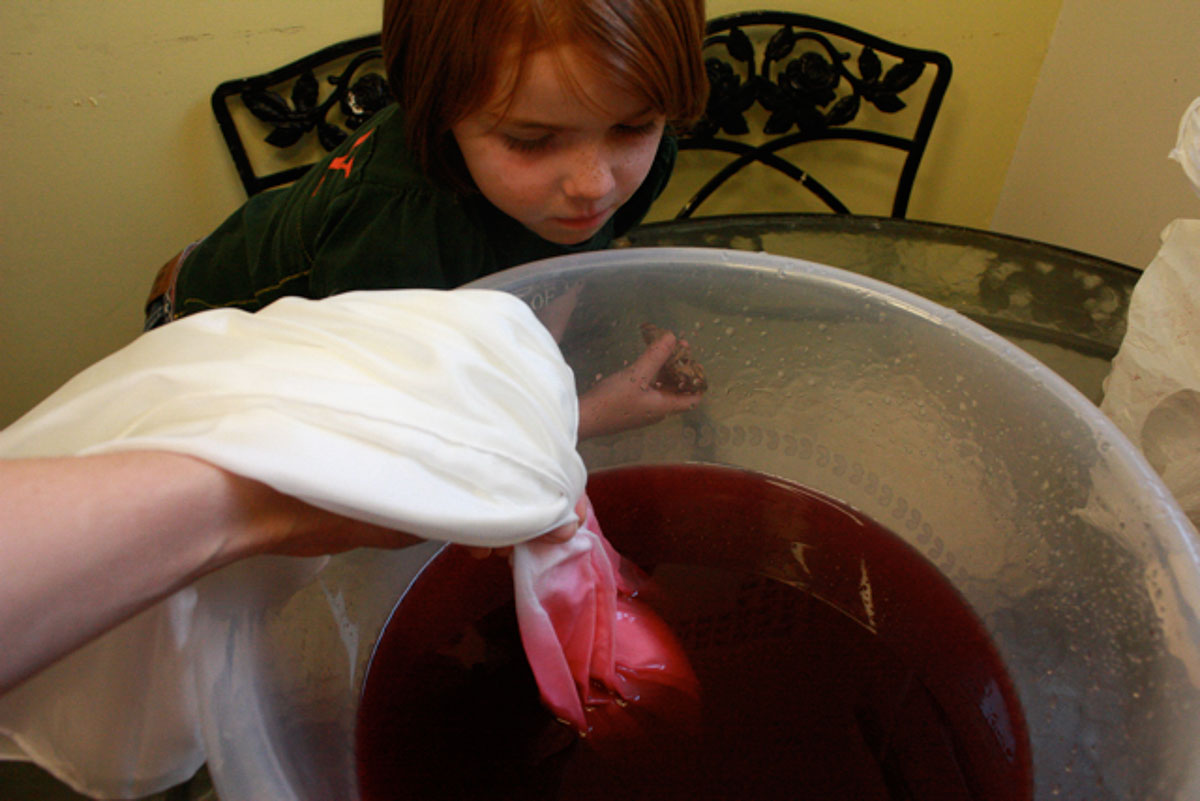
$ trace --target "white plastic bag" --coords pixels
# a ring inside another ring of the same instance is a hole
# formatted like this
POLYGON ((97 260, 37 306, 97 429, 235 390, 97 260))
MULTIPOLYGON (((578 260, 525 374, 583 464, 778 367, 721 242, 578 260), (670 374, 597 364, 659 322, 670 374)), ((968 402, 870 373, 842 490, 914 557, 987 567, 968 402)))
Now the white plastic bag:
POLYGON ((1101 408, 1154 466, 1193 524, 1200 526, 1200 220, 1175 220, 1164 230, 1162 247, 1135 286, 1130 305, 1127 332, 1104 385, 1105 393, 1101 408))
POLYGON ((1180 122, 1176 145, 1169 154, 1169 158, 1178 161, 1198 194, 1200 194, 1200 98, 1196 98, 1185 112, 1180 122))

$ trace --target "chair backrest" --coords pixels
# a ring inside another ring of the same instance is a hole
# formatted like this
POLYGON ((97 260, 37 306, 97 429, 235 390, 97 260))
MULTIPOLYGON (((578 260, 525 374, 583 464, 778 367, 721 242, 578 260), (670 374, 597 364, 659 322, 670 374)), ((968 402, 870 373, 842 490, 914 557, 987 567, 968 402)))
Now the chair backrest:
POLYGON ((373 34, 331 45, 268 73, 224 82, 212 92, 212 110, 248 196, 295 180, 378 110, 393 102, 382 69, 380 34, 373 34), (262 148, 260 141, 274 149, 262 148))
POLYGON ((951 60, 942 53, 899 45, 836 22, 792 12, 756 11, 721 16, 708 21, 704 57, 711 90, 705 117, 681 138, 681 151, 718 151, 731 156, 683 205, 676 219, 691 217, 710 196, 745 168, 756 163, 790 178, 831 211, 845 214, 850 210, 829 186, 829 175, 842 169, 811 154, 805 168, 796 163, 804 154, 804 145, 822 140, 850 141, 900 152, 898 167, 887 167, 895 177, 890 216, 905 217, 914 180, 951 76, 951 60), (932 81, 925 75, 927 67, 933 67, 932 81))
MULTIPOLYGON (((758 11, 727 15, 709 20, 704 54, 711 90, 705 117, 681 138, 681 151, 715 151, 732 156, 686 200, 676 218, 691 217, 709 197, 747 167, 757 163, 791 179, 831 211, 845 213, 850 209, 828 185, 819 160, 800 168, 801 146, 822 140, 854 141, 898 152, 903 156, 894 183, 891 216, 904 218, 918 168, 951 76, 951 62, 944 54, 895 44, 835 22, 792 12, 758 11), (887 128, 886 117, 916 116, 904 134, 887 128), (764 118, 760 130, 751 131, 751 123, 764 118), (921 80, 931 65, 933 80, 921 80)), ((295 180, 369 117, 392 101, 382 69, 379 33, 331 45, 269 72, 223 82, 213 91, 211 108, 248 196, 295 180)))

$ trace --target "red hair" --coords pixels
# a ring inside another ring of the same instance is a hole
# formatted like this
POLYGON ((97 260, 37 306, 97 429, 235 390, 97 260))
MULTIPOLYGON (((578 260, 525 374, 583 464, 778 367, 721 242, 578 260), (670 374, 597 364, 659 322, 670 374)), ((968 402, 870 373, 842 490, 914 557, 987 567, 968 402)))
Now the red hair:
POLYGON ((574 44, 623 90, 642 99, 678 127, 689 124, 703 113, 708 88, 701 55, 705 19, 704 0, 385 0, 382 39, 388 81, 405 115, 407 141, 416 161, 428 175, 462 189, 471 186, 450 128, 494 98, 504 61, 514 50, 518 55, 518 75, 527 55, 545 47, 574 44))

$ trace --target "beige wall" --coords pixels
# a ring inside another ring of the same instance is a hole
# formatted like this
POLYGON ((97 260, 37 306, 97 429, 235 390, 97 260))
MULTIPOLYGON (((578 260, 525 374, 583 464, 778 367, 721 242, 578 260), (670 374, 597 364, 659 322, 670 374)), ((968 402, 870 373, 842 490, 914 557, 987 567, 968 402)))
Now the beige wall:
MULTIPOLYGON (((6 0, 0 4, 0 141, 5 155, 0 200, 0 425, 6 425, 78 370, 128 342, 138 333, 143 296, 156 268, 186 242, 207 232, 244 198, 209 112, 208 95, 219 81, 269 68, 327 43, 378 29, 379 0, 174 0, 169 4, 147 0, 6 0)), ((924 0, 902 4, 884 0, 787 0, 771 4, 833 17, 888 37, 947 52, 955 62, 955 76, 918 183, 909 216, 987 228, 995 211, 1063 0, 924 0)), ((1103 87, 1084 82, 1077 90, 1076 101, 1089 109, 1115 103, 1103 87)), ((1026 168, 1029 189, 1010 180, 1008 190, 1029 198, 1049 189, 1038 185, 1039 164, 1026 168)), ((710 0, 710 14, 760 7, 763 3, 710 0)), ((1141 98, 1137 89, 1118 99, 1135 110, 1126 119, 1141 125, 1141 98)), ((1041 136, 1055 129, 1053 109, 1040 115, 1041 136)), ((1087 229, 1093 218, 1081 218, 1078 248, 1089 249, 1087 229)), ((1124 13, 1139 21, 1145 2, 1124 13)), ((1009 229, 1019 233, 1033 221, 1014 221, 1009 229)), ((1072 13, 1084 0, 1064 0, 1072 13)), ((1153 8, 1171 0, 1149 0, 1153 8)), ((1043 237, 1057 241, 1057 229, 1043 237)))
POLYGON ((1051 241, 1144 268, 1158 249, 1161 229, 1174 218, 1200 218, 1200 203, 1178 164, 1166 158, 1176 140, 1179 119, 1200 88, 1200 3, 1171 0, 1062 0, 1062 12, 991 224, 995 230, 1051 241))
POLYGON ((207 105, 213 88, 223 80, 269 69, 328 43, 378 30, 380 0, 170 0, 4 0, 0 5, 0 142, 5 156, 0 194, 0 425, 6 425, 80 369, 128 342, 140 331, 141 305, 157 267, 187 242, 204 234, 245 199, 207 105))

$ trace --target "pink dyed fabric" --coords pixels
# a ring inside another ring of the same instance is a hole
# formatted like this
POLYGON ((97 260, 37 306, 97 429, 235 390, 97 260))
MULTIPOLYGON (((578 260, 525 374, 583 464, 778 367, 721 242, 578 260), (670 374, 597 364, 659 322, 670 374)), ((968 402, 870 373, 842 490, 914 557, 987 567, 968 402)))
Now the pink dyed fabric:
POLYGON ((523 644, 545 704, 560 718, 583 734, 598 738, 638 732, 652 719, 656 725, 681 723, 693 719, 698 703, 698 685, 685 654, 663 620, 635 596, 640 582, 636 568, 621 557, 602 534, 591 503, 583 497, 586 513, 578 532, 565 543, 531 541, 514 547, 512 562, 517 616, 523 644))

